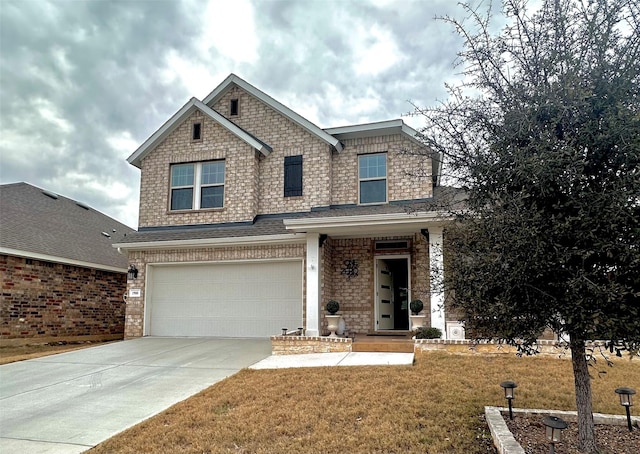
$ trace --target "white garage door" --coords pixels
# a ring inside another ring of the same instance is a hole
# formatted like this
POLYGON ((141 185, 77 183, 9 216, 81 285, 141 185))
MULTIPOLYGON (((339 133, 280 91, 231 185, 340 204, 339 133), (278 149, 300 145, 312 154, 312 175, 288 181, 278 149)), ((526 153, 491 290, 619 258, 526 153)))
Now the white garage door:
POLYGON ((271 262, 157 266, 150 267, 150 282, 147 296, 146 333, 156 336, 211 336, 234 337, 265 337, 280 334, 282 328, 295 329, 302 326, 302 261, 271 262))

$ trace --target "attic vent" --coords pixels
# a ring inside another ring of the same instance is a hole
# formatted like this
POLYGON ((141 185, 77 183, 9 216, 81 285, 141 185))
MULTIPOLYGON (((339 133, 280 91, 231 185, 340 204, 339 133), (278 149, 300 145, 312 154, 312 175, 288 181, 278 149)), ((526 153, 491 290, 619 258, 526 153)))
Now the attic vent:
POLYGON ((238 99, 231 99, 230 104, 230 116, 238 116, 239 114, 239 103, 238 99))
POLYGON ((81 202, 76 202, 76 205, 86 210, 89 210, 90 208, 89 206, 81 202))
POLYGON ((46 196, 51 198, 55 200, 56 200, 60 197, 58 195, 52 192, 44 190, 42 190, 42 193, 46 196))
POLYGON ((112 237, 111 236, 109 233, 102 231, 104 232, 101 232, 102 235, 108 238, 112 237))

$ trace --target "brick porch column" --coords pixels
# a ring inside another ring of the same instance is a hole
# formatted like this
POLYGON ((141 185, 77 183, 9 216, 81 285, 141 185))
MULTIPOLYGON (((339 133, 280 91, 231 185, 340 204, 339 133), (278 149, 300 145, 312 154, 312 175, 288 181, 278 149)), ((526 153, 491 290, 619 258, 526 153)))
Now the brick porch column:
POLYGON ((306 336, 320 336, 320 282, 319 249, 319 233, 307 233, 306 236, 306 328, 306 336))
POLYGON ((431 326, 438 328, 442 331, 442 338, 446 340, 446 333, 444 303, 444 272, 443 249, 443 231, 442 227, 428 227, 429 239, 430 289, 431 326))

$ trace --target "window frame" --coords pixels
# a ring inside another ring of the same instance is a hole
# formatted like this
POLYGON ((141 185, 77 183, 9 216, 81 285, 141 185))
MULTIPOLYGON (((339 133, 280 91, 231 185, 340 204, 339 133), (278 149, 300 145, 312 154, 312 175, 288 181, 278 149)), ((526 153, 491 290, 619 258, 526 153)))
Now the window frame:
POLYGON ((170 164, 169 173, 169 213, 207 210, 216 210, 223 209, 225 205, 226 163, 224 159, 214 160, 198 162, 178 163, 170 164), (222 203, 220 206, 206 207, 202 208, 202 190, 211 187, 222 187, 222 203), (187 166, 189 165, 193 166, 193 180, 191 185, 178 185, 174 186, 173 179, 174 181, 173 169, 179 166, 187 166), (202 170, 204 165, 214 163, 222 165, 222 182, 208 183, 203 183, 202 170), (191 208, 180 208, 176 209, 172 208, 174 196, 173 198, 174 190, 191 189, 192 191, 191 208))
POLYGON ((358 154, 358 161, 357 169, 358 175, 358 205, 368 205, 385 204, 389 202, 388 191, 389 191, 388 176, 388 165, 387 152, 380 152, 376 153, 358 154), (384 181, 385 185, 385 189, 384 200, 380 201, 366 202, 362 202, 362 182, 372 182, 374 181, 384 181), (361 160, 374 157, 375 156, 384 156, 384 176, 367 177, 363 178, 361 176, 361 160))
POLYGON ((284 168, 283 189, 285 198, 292 197, 299 197, 303 196, 303 161, 304 163, 303 155, 284 156, 284 168), (288 184, 294 177, 296 181, 292 184, 288 184))

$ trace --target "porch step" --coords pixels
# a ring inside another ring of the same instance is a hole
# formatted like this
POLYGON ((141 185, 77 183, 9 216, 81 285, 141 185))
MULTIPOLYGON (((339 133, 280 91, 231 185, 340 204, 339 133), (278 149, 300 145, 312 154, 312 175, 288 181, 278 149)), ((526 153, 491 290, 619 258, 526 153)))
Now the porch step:
POLYGON ((383 352, 406 353, 414 353, 414 342, 411 340, 378 340, 374 341, 360 342, 356 339, 352 345, 352 352, 383 352))

